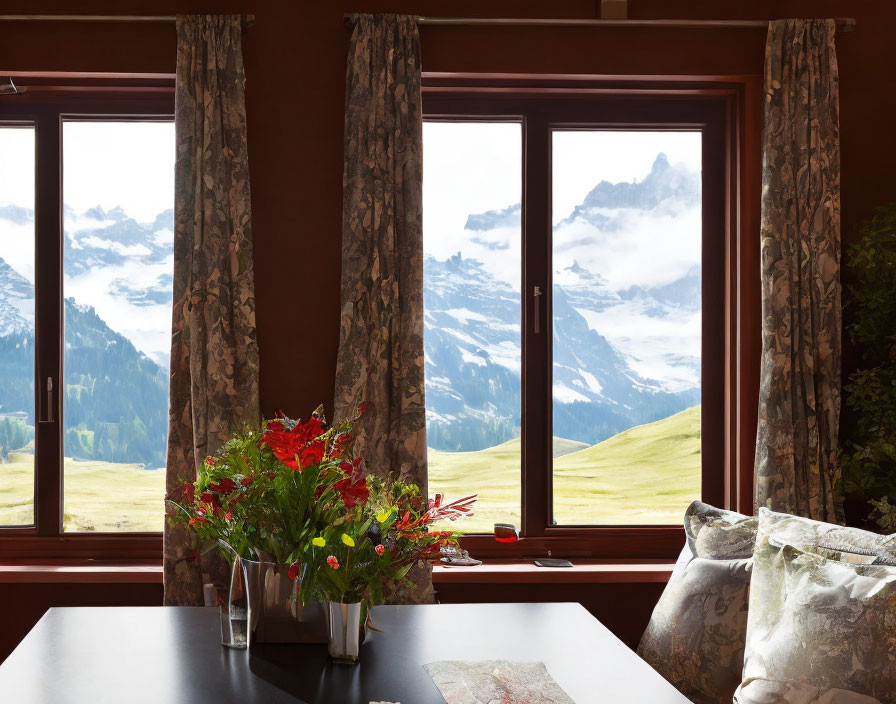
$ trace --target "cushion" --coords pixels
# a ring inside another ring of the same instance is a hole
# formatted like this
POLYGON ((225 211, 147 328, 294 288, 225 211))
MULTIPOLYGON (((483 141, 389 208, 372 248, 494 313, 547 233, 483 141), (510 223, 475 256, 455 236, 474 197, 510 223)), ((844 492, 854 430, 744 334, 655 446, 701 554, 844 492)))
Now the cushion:
POLYGON ((687 541, 668 584, 654 610, 651 619, 638 647, 638 654, 695 704, 730 704, 735 689, 741 680, 752 556, 758 519, 737 513, 717 509, 701 502, 694 502, 686 511, 684 522, 687 541))
POLYGON ((756 543, 749 607, 748 629, 743 678, 733 700, 738 704, 896 704, 896 565, 892 565, 896 536, 886 537, 863 531, 777 513, 762 508, 756 543))

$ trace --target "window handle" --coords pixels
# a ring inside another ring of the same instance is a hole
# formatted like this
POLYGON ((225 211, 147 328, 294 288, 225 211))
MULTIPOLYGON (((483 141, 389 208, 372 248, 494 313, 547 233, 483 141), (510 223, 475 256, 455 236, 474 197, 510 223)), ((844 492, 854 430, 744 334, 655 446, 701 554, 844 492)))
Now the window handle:
POLYGON ((53 399, 53 395, 54 387, 53 378, 48 376, 46 379, 46 399, 43 416, 40 422, 53 423, 54 421, 54 415, 53 410, 54 406, 53 399))
POLYGON ((540 300, 542 295, 542 287, 537 285, 533 287, 534 317, 534 334, 540 334, 540 312, 541 304, 540 300))

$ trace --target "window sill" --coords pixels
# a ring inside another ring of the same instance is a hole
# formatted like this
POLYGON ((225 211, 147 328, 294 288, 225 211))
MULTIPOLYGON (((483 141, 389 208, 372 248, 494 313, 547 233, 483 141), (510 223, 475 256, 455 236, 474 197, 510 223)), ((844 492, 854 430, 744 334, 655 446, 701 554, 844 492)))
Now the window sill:
MULTIPOLYGON (((573 568, 544 568, 535 566, 531 561, 488 560, 481 565, 473 567, 449 567, 438 565, 433 566, 433 581, 436 586, 452 584, 507 584, 511 583, 544 584, 652 583, 666 583, 670 577, 675 563, 663 560, 617 561, 575 560, 573 568)), ((0 565, 0 583, 83 583, 124 584, 162 584, 162 565, 158 563, 90 563, 59 563, 0 565)))
POLYGON ((675 563, 663 560, 616 561, 604 560, 572 560, 573 568, 545 568, 536 566, 532 561, 514 561, 486 560, 482 565, 470 567, 448 567, 440 564, 433 567, 433 581, 436 586, 451 584, 505 584, 515 583, 538 584, 586 584, 609 583, 666 583, 671 576, 675 563))
POLYGON ((162 565, 158 563, 135 564, 111 563, 92 563, 73 563, 0 565, 0 583, 67 583, 126 584, 162 584, 162 565))

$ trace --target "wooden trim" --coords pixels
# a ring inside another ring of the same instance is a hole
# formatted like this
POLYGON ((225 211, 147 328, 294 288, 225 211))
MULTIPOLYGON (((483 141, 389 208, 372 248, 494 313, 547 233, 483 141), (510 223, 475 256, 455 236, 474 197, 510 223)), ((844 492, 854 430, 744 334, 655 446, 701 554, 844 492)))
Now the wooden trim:
POLYGON ((685 539, 683 527, 671 526, 644 526, 616 527, 609 526, 585 528, 551 527, 544 529, 544 536, 522 536, 518 542, 508 544, 496 542, 492 536, 481 534, 462 536, 460 542, 462 547, 478 558, 513 559, 544 557, 637 560, 660 559, 671 559, 679 554, 685 539))
POLYGON ((66 560, 78 560, 99 559, 118 562, 149 561, 162 561, 162 533, 143 533, 125 534, 99 533, 95 534, 75 533, 65 533, 50 536, 26 535, 13 530, 3 529, 0 533, 0 564, 12 562, 19 563, 26 561, 54 562, 66 560))
POLYGON ((161 562, 144 564, 101 563, 81 564, 32 564, 0 565, 0 584, 19 583, 56 583, 73 584, 77 583, 106 584, 162 584, 163 570, 161 562))
POLYGON ((530 562, 488 560, 478 567, 448 567, 440 564, 433 566, 433 583, 437 587, 448 584, 586 584, 611 583, 667 583, 676 563, 667 561, 609 561, 573 560, 573 568, 541 568, 530 562))

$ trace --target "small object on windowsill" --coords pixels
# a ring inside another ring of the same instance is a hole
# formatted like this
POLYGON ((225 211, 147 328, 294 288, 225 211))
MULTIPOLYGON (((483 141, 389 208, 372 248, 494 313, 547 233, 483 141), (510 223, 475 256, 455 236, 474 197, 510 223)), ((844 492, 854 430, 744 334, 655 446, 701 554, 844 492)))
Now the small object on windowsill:
POLYGON ((536 566, 550 568, 572 568, 573 564, 569 561, 564 559, 550 558, 541 558, 533 560, 536 566))
POLYGON ((441 554, 440 563, 446 566, 477 566, 482 564, 482 561, 470 557, 469 552, 452 546, 443 546, 439 549, 441 554))
POLYGON ((514 525, 511 524, 497 523, 494 526, 494 537, 497 542, 504 543, 513 543, 518 542, 519 538, 518 532, 514 525))

